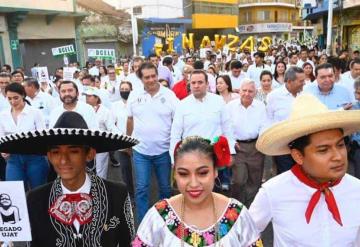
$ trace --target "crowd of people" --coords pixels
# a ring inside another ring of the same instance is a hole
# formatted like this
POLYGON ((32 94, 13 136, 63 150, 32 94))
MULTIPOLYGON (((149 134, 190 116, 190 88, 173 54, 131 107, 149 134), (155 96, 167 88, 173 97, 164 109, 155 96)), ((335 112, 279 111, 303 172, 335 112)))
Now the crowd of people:
MULTIPOLYGON (((101 142, 101 138, 111 138, 105 134, 79 143, 74 140, 48 144, 43 153, 36 144, 26 152, 2 152, 0 159, 0 181, 23 181, 29 193, 29 211, 35 246, 55 246, 56 233, 52 232, 54 238, 41 244, 41 223, 51 228, 50 222, 36 221, 45 215, 37 209, 49 206, 37 204, 41 198, 51 197, 51 202, 55 202, 54 186, 62 188, 64 194, 93 192, 90 187, 108 178, 108 165, 120 167, 125 188, 117 188, 130 197, 123 196, 120 202, 110 202, 115 196, 117 187, 106 183, 97 189, 104 190, 110 205, 120 207, 123 212, 110 211, 129 224, 119 227, 131 237, 118 237, 101 233, 92 239, 86 227, 79 227, 79 219, 69 223, 74 239, 61 240, 64 246, 71 246, 82 238, 84 246, 111 246, 124 240, 137 246, 201 246, 259 246, 262 233, 271 220, 274 228, 274 246, 360 246, 360 214, 353 212, 360 201, 357 191, 360 187, 360 133, 359 113, 360 105, 360 51, 343 51, 337 56, 328 56, 314 47, 275 45, 268 52, 246 50, 225 54, 208 50, 205 57, 200 58, 197 53, 184 52, 161 56, 135 57, 117 64, 105 65, 100 58, 82 68, 78 63, 69 64, 74 68, 73 79, 64 79, 63 68, 56 69, 53 80, 40 81, 19 68, 13 70, 8 64, 2 67, 0 75, 0 137, 23 132, 46 131, 58 128, 78 128, 121 136, 131 136, 137 143, 128 141, 123 148, 102 148, 90 142, 101 142), (81 174, 69 182, 68 175, 73 168, 62 168, 62 163, 80 163, 85 167, 81 174), (153 173, 157 179, 159 201, 152 208, 150 197, 151 184, 153 173), (272 175, 277 176, 264 184, 267 178, 264 174, 265 161, 272 164, 272 175), (68 112, 76 112, 65 125, 61 122, 68 112), (135 206, 135 224, 132 218, 132 202, 135 206), (40 187, 50 181, 53 187, 40 187), (83 152, 75 145, 86 146, 83 152), (331 191, 338 196, 336 203, 331 191), (135 237, 134 225, 139 226, 135 237), (311 209, 307 205, 311 196, 311 209)), ((90 226, 107 229, 108 223, 103 225, 90 226)), ((60 216, 54 214, 52 221, 60 216)), ((57 231, 67 231, 60 227, 57 231)))

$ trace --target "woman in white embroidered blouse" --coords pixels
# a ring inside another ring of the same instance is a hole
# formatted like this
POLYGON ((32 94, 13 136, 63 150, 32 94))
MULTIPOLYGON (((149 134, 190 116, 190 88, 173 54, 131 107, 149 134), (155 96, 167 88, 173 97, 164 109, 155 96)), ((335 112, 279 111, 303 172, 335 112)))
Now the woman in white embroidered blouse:
POLYGON ((172 197, 158 202, 149 210, 140 225, 135 239, 132 244, 133 247, 162 246, 243 246, 247 247, 252 245, 257 241, 259 234, 245 206, 236 200, 216 193, 212 192, 217 174, 217 167, 230 163, 230 154, 226 138, 221 136, 216 141, 214 145, 211 145, 209 140, 195 136, 185 138, 181 143, 176 146, 174 157, 175 161, 174 170, 174 174, 177 186, 181 194, 172 197))
MULTIPOLYGON (((17 133, 19 132, 45 129, 45 122, 41 111, 27 104, 25 99, 26 95, 24 87, 20 84, 16 83, 11 83, 5 89, 5 94, 11 106, 0 113, 0 136, 17 133)), ((15 154, 10 154, 0 153, 7 163, 6 168, 6 181, 24 181, 24 185, 29 185, 30 188, 34 188, 47 182, 47 178, 49 166, 44 156, 15 154)))

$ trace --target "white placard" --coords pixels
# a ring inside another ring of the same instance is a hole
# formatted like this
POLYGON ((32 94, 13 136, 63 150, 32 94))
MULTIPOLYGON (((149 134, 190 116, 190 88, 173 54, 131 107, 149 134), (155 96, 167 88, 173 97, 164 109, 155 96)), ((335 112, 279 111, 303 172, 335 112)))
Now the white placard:
POLYGON ((31 234, 30 225, 25 193, 23 182, 19 181, 7 181, 5 182, 0 182, 0 242, 19 241, 32 241, 31 234))
POLYGON ((224 54, 228 55, 229 53, 229 46, 228 45, 224 45, 223 50, 223 54, 224 54))
POLYGON ((36 67, 35 71, 35 75, 39 82, 40 83, 45 81, 48 82, 49 80, 49 75, 47 67, 36 67))
POLYGON ((88 49, 88 57, 92 57, 107 58, 115 58, 115 49, 88 49))
POLYGON ((52 52, 53 56, 57 56, 62 55, 75 53, 75 50, 73 45, 71 45, 73 44, 59 47, 52 48, 52 52))
POLYGON ((207 49, 205 48, 201 48, 200 51, 200 55, 199 53, 200 58, 206 58, 206 53, 207 49))
POLYGON ((74 78, 73 76, 76 70, 76 67, 64 67, 63 70, 63 80, 68 80, 72 81, 74 78))

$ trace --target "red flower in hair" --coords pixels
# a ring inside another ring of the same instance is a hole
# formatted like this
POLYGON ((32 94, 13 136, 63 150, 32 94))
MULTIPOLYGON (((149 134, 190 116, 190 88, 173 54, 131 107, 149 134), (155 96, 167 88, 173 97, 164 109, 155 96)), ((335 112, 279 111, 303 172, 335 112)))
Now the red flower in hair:
POLYGON ((231 156, 227 139, 223 136, 218 136, 214 141, 213 147, 215 155, 216 155, 216 165, 218 168, 222 168, 229 167, 231 164, 231 156))

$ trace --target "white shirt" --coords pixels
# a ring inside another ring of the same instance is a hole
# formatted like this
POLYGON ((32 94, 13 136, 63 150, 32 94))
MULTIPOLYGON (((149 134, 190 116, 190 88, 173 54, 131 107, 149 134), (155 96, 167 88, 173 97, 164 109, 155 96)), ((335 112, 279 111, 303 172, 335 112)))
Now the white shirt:
POLYGON ((143 84, 141 80, 136 74, 137 73, 131 73, 126 77, 126 81, 127 81, 131 82, 132 86, 132 90, 135 91, 139 90, 143 90, 144 88, 143 84))
POLYGON ((263 184, 250 207, 249 211, 259 231, 262 232, 271 220, 274 233, 274 247, 285 247, 289 246, 294 247, 335 247, 339 246, 346 247, 360 247, 360 211, 358 210, 360 203, 360 180, 346 174, 338 185, 332 187, 331 190, 335 198, 342 220, 343 226, 340 226, 334 219, 326 204, 324 195, 322 192, 320 199, 313 212, 309 224, 306 223, 305 212, 312 196, 316 189, 310 187, 301 182, 290 170, 271 179, 267 182, 263 184))
POLYGON ((258 137, 260 130, 261 130, 266 118, 266 113, 265 104, 257 99, 253 99, 253 103, 246 108, 241 104, 241 99, 237 99, 228 103, 226 107, 229 112, 231 119, 233 134, 235 140, 245 140, 254 139, 258 137))
POLYGON ((239 76, 237 77, 235 77, 233 76, 231 71, 230 70, 229 74, 228 74, 231 80, 232 89, 234 90, 235 89, 240 89, 242 83, 244 79, 248 77, 247 73, 246 73, 242 71, 241 72, 239 76))
POLYGON ((211 75, 213 74, 207 73, 208 77, 209 88, 209 92, 214 93, 216 93, 216 80, 215 76, 211 75))
POLYGON ((180 72, 182 72, 185 65, 186 64, 182 61, 183 60, 179 58, 177 63, 173 65, 173 66, 178 68, 180 72))
POLYGON ((289 117, 295 97, 289 92, 284 84, 280 87, 270 92, 267 96, 267 103, 266 107, 267 119, 266 128, 271 127, 271 125, 280 121, 285 120, 289 117))
POLYGON ((4 110, 5 110, 5 109, 10 107, 10 105, 6 97, 0 92, 0 112, 4 110))
POLYGON ((18 116, 16 123, 14 120, 11 113, 11 108, 7 108, 0 113, 0 136, 4 136, 10 134, 29 131, 45 129, 45 122, 42 114, 39 110, 33 107, 26 104, 22 111, 18 116))
POLYGON ((115 119, 113 115, 108 108, 107 109, 104 105, 100 104, 100 105, 96 112, 96 115, 99 126, 99 129, 103 131, 116 132, 117 132, 117 129, 115 125, 115 119))
POLYGON ((26 99, 32 104, 30 105, 40 110, 43 114, 45 121, 46 126, 48 127, 49 125, 49 121, 50 115, 52 111, 55 107, 55 101, 52 96, 47 93, 41 92, 43 91, 38 91, 34 98, 31 98, 27 96, 26 99))
POLYGON ((356 78, 353 78, 351 75, 351 71, 348 71, 342 74, 338 83, 340 85, 341 85, 346 88, 349 92, 350 93, 352 102, 356 101, 355 100, 355 94, 354 96, 355 91, 354 84, 356 78))
MULTIPOLYGON (((183 79, 183 77, 182 73, 177 67, 173 66, 173 71, 171 71, 173 79, 173 82, 177 82, 183 79)), ((173 84, 172 86, 174 86, 173 84)))
POLYGON ((271 68, 267 65, 265 64, 261 66, 256 66, 256 64, 253 64, 249 66, 247 73, 251 80, 252 79, 255 83, 257 88, 261 86, 260 81, 260 76, 262 72, 262 71, 267 70, 271 72, 271 68))
POLYGON ((118 101, 117 101, 112 104, 111 111, 113 113, 115 121, 115 124, 119 132, 123 134, 126 134, 127 116, 127 111, 126 104, 122 101, 124 100, 120 100, 118 101))
MULTIPOLYGON (((300 68, 302 68, 304 63, 306 63, 301 59, 299 59, 296 66, 300 68)), ((315 68, 314 63, 310 60, 308 59, 306 62, 311 64, 313 68, 315 68)))
POLYGON ((114 102, 120 99, 120 94, 119 89, 121 81, 119 77, 117 75, 115 81, 110 81, 109 77, 107 76, 103 78, 105 79, 101 81, 100 88, 106 90, 108 93, 109 98, 110 102, 114 102))
MULTIPOLYGON (((79 101, 77 101, 76 107, 72 110, 80 114, 84 119, 89 129, 98 129, 99 124, 98 123, 96 115, 94 109, 89 105, 83 102, 79 101)), ((61 105, 59 106, 53 110, 50 116, 50 120, 49 127, 52 128, 55 124, 63 112, 68 111, 63 107, 65 106, 61 105)))
POLYGON ((201 101, 197 99, 191 94, 180 102, 178 107, 176 110, 173 123, 171 130, 171 134, 170 155, 173 156, 173 152, 177 143, 181 140, 189 136, 197 135, 211 140, 215 137, 222 135, 226 136, 229 142, 230 151, 235 154, 234 145, 235 145, 232 134, 230 117, 225 107, 225 103, 221 96, 211 93, 206 93, 206 95, 201 101))
POLYGON ((93 67, 89 69, 89 74, 93 76, 98 76, 99 74, 99 69, 95 66, 93 66, 93 67))
POLYGON ((132 136, 140 141, 140 143, 134 147, 136 151, 146 155, 159 155, 169 150, 170 142, 170 134, 171 126, 177 105, 179 101, 172 91, 160 85, 159 92, 152 96, 144 90, 132 91, 128 99, 127 104, 128 116, 133 118, 134 126, 132 136))
MULTIPOLYGON (((84 184, 76 191, 71 191, 66 188, 61 181, 61 186, 63 194, 72 194, 81 193, 90 194, 91 186, 91 182, 90 178, 88 174, 86 174, 86 176, 84 184)), ((80 229, 80 224, 78 220, 76 218, 73 223, 74 226, 77 232, 78 234, 80 229)))

